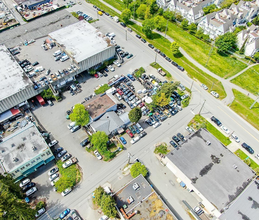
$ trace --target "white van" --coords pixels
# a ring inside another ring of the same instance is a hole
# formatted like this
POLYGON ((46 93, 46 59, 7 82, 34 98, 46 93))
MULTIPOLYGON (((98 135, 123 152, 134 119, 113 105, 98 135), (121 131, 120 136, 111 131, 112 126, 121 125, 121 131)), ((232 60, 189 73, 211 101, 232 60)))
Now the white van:
POLYGON ((62 57, 61 57, 60 61, 63 62, 69 59, 70 58, 66 55, 62 57))
POLYGON ((61 55, 62 51, 61 53, 61 50, 59 50, 53 53, 54 58, 55 57, 59 55, 61 55))
POLYGON ((73 128, 76 124, 76 122, 72 122, 67 126, 69 130, 70 129, 73 128))
POLYGON ((119 101, 120 100, 123 98, 117 93, 115 94, 119 101))
POLYGON ((138 128, 141 133, 143 130, 143 129, 138 122, 136 125, 138 128))

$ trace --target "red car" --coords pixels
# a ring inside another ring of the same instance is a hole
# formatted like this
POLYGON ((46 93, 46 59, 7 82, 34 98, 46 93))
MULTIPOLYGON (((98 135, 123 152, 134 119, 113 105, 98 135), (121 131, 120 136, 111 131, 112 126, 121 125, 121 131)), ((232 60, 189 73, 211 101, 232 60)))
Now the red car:
POLYGON ((99 76, 97 73, 95 74, 94 75, 95 78, 99 78, 99 76))
POLYGON ((140 109, 141 108, 145 105, 144 104, 143 102, 139 104, 140 109))
POLYGON ((119 89, 117 89, 117 92, 120 93, 118 94, 122 96, 123 94, 123 92, 119 89))
POLYGON ((127 128, 126 132, 132 139, 134 136, 132 132, 128 129, 127 128))

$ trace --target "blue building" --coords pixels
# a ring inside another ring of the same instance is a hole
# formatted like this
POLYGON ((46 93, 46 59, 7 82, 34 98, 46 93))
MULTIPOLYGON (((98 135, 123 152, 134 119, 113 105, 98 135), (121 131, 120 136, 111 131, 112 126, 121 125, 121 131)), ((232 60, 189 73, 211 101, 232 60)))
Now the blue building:
POLYGON ((37 6, 48 3, 51 1, 49 0, 27 0, 29 1, 25 1, 21 4, 26 8, 27 8, 31 10, 35 9, 37 6))
POLYGON ((30 174, 36 171, 41 166, 46 164, 55 159, 55 158, 47 144, 35 125, 31 123, 3 139, 3 142, 0 143, 0 169, 2 169, 2 172, 11 174, 14 179, 20 180, 26 177, 30 174))

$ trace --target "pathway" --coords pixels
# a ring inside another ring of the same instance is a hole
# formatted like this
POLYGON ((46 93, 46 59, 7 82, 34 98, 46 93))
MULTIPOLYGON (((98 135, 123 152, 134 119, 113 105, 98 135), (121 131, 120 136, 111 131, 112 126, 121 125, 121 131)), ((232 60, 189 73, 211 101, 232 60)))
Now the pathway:
MULTIPOLYGON (((215 74, 199 63, 194 59, 187 53, 181 48, 180 47, 180 52, 191 62, 200 69, 209 75, 220 81, 222 83, 227 95, 225 99, 222 100, 223 103, 227 105, 231 103, 233 101, 234 95, 232 91, 232 89, 235 89, 245 94, 249 94, 250 98, 254 99, 254 101, 257 97, 246 90, 241 88, 238 86, 230 82, 231 79, 243 73, 244 71, 253 66, 257 64, 255 64, 251 65, 235 75, 236 76, 231 77, 228 79, 224 79, 215 74)), ((106 2, 102 0, 98 0, 109 7, 116 12, 120 14, 122 12, 112 6, 106 2)), ((142 23, 133 19, 130 20, 141 26, 143 24, 142 23)), ((167 39, 171 42, 175 41, 170 37, 166 35, 166 39, 167 39)), ((155 32, 161 35, 162 35, 162 33, 156 30, 155 31, 155 32)))

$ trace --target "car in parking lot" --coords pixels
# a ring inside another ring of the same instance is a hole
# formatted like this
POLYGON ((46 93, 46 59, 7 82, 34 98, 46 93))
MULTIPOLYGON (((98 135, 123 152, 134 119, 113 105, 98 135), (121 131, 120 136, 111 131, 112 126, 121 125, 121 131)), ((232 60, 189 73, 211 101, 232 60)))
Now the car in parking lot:
POLYGON ((61 193, 62 196, 65 196, 69 194, 72 190, 72 188, 68 188, 66 189, 62 192, 61 193))
POLYGON ((49 176, 58 172, 59 170, 59 168, 57 167, 55 167, 51 169, 48 173, 49 176))
POLYGON ((50 174, 49 180, 52 181, 60 176, 58 175, 60 174, 56 173, 51 175, 50 174))
POLYGON ((155 122, 157 123, 153 124, 153 128, 156 128, 160 126, 162 124, 159 122, 155 122))
POLYGON ((125 58, 129 59, 134 56, 132 55, 134 54, 130 54, 125 58))
POLYGON ((181 140, 184 141, 185 140, 184 136, 180 133, 177 133, 177 137, 181 140))
POLYGON ((98 151, 96 150, 95 149, 94 153, 97 158, 97 159, 101 160, 102 158, 102 157, 98 151))
POLYGON ((61 178, 59 177, 57 178, 52 181, 51 182, 51 186, 55 186, 55 183, 61 178))
POLYGON ((79 125, 78 125, 74 126, 74 127, 70 129, 71 133, 73 133, 79 130, 81 126, 79 125))
POLYGON ((154 46, 152 44, 148 44, 148 46, 152 49, 154 49, 154 46))
POLYGON ((36 187, 32 187, 32 188, 25 192, 25 193, 27 197, 31 195, 37 191, 37 188, 36 187))
POLYGON ((29 182, 28 184, 22 187, 22 191, 24 192, 28 190, 36 185, 34 182, 29 182))
POLYGON ((90 143, 89 138, 87 138, 83 140, 83 141, 79 144, 83 147, 90 143))
POLYGON ((206 90, 208 90, 208 88, 205 84, 201 84, 201 87, 206 90))
POLYGON ((126 132, 132 139, 134 136, 132 132, 131 133, 130 129, 127 129, 126 132))
POLYGON ((56 140, 51 141, 48 145, 50 147, 52 147, 58 143, 58 141, 56 140))
POLYGON ((137 136, 133 138, 132 138, 130 142, 132 143, 130 144, 134 144, 141 139, 139 138, 141 137, 137 136))
POLYGON ((142 38, 141 37, 141 41, 144 43, 146 43, 146 40, 142 38))
POLYGON ((179 146, 173 141, 168 142, 172 145, 170 146, 174 146, 172 147, 177 148, 179 146))
POLYGON ((68 152, 66 150, 62 150, 62 151, 58 153, 57 157, 59 158, 66 154, 68 152))
POLYGON ((69 159, 72 155, 68 153, 66 153, 63 157, 62 155, 61 161, 63 162, 69 159))
POLYGON ((27 178, 23 180, 22 180, 19 185, 21 188, 25 186, 26 185, 32 181, 28 178, 27 178))
POLYGON ((217 98, 219 98, 219 94, 217 92, 213 91, 209 92, 212 93, 210 94, 217 98))
POLYGON ((192 128, 187 126, 186 129, 189 133, 195 132, 194 131, 192 128))
POLYGON ((222 125, 221 128, 226 134, 230 134, 230 130, 226 127, 222 125))
POLYGON ((216 117, 212 116, 211 119, 213 122, 219 126, 223 125, 222 124, 216 117))
POLYGON ((70 212, 70 209, 68 208, 62 212, 59 216, 60 219, 62 219, 66 217, 70 212))
POLYGON ((45 208, 44 207, 40 209, 36 212, 35 217, 37 218, 42 215, 42 214, 46 212, 45 208))
POLYGON ((127 144, 127 142, 124 137, 120 137, 121 142, 125 145, 127 144))
POLYGON ((39 64, 39 62, 37 61, 33 63, 32 62, 32 66, 35 66, 39 64))
POLYGON ((251 147, 247 144, 246 143, 242 143, 241 146, 246 149, 249 153, 253 154, 254 152, 255 151, 251 148, 253 147, 251 147))
POLYGON ((240 141, 238 137, 239 136, 237 136, 233 133, 232 132, 231 136, 238 144, 240 141))
POLYGON ((181 142, 180 141, 180 139, 176 136, 175 135, 171 138, 177 143, 181 142))
POLYGON ((138 137, 142 138, 148 134, 144 131, 138 135, 140 136, 138 137))
POLYGON ((141 37, 141 36, 137 34, 136 37, 140 39, 141 37))
POLYGON ((108 69, 113 72, 114 71, 115 71, 114 67, 110 65, 109 64, 108 69))
POLYGON ((132 74, 127 74, 128 78, 129 78, 133 81, 135 81, 135 79, 132 74))
POLYGON ((122 22, 120 22, 121 26, 126 27, 126 24, 122 22))

